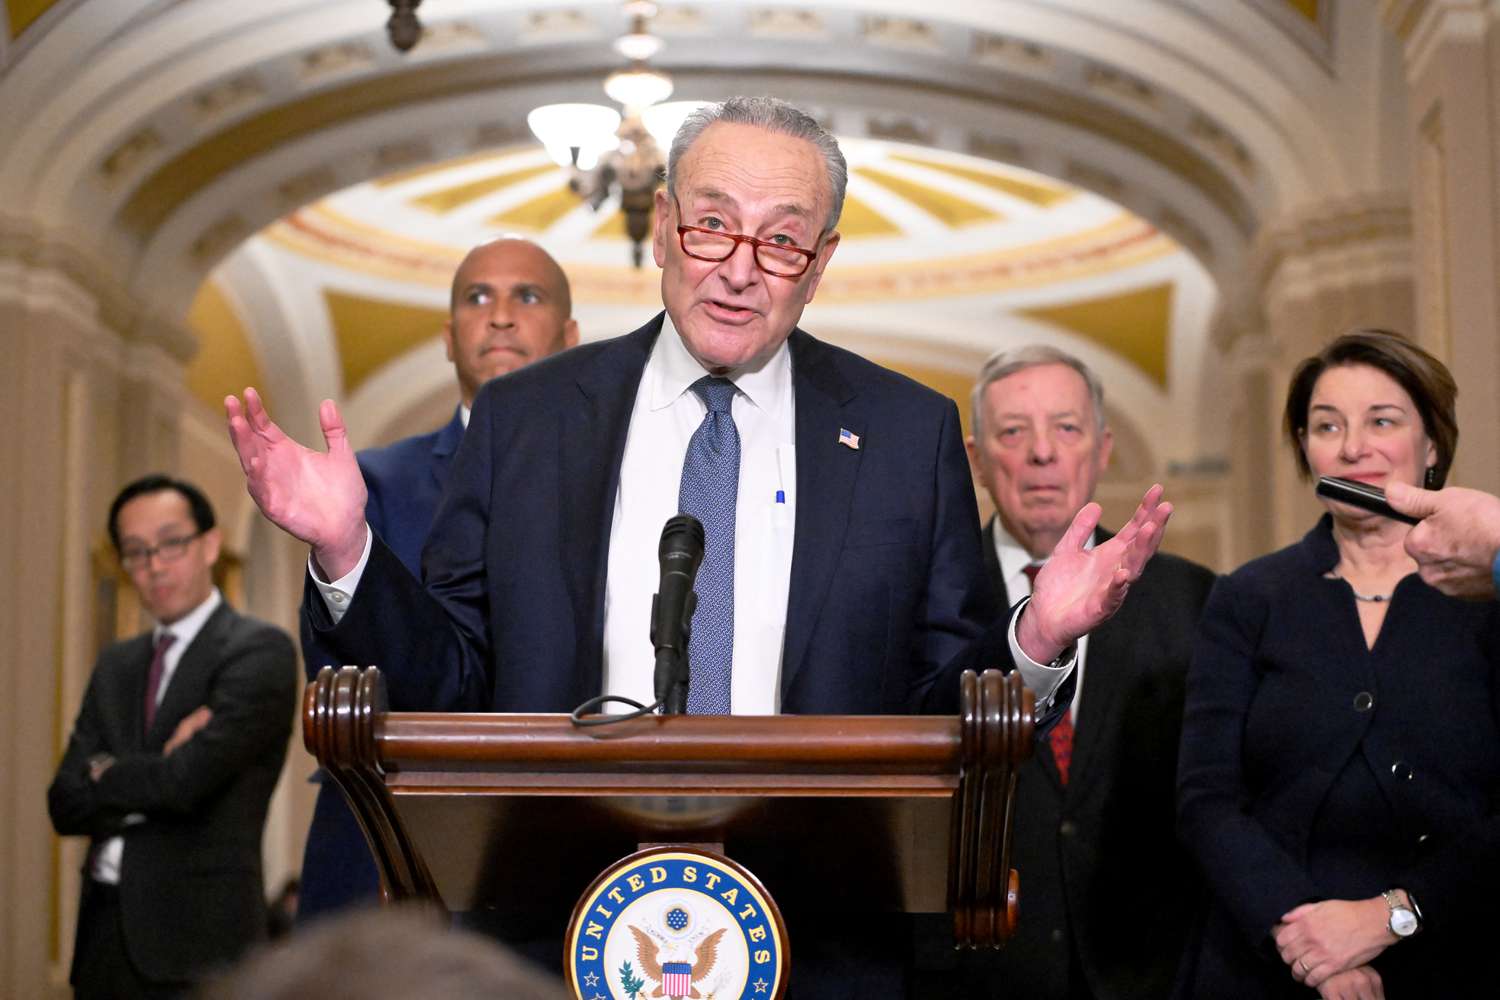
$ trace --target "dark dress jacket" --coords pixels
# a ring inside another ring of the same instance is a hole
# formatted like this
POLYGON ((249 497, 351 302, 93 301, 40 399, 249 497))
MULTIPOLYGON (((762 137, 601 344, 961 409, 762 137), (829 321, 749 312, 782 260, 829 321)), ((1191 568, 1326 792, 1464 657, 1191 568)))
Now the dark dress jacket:
MULTIPOLYGON (((400 440, 384 448, 361 451, 357 457, 368 491, 365 516, 369 526, 414 577, 420 578, 421 551, 446 484, 449 470, 464 431, 460 410, 456 409, 453 418, 437 431, 400 440)), ((359 903, 374 903, 379 893, 379 877, 365 837, 339 788, 330 781, 321 783, 304 851, 298 911, 298 922, 311 920, 359 903)), ((304 627, 304 661, 310 682, 325 663, 317 658, 318 648, 309 641, 304 627)))
MULTIPOLYGON (((492 381, 479 393, 423 557, 423 585, 416 582, 379 538, 345 616, 335 626, 310 582, 302 606, 318 662, 379 664, 386 673, 392 704, 444 711, 567 712, 601 692, 605 574, 621 462, 637 389, 662 321, 660 316, 626 337, 582 345, 492 381)), ((1005 616, 997 614, 982 562, 977 512, 957 411, 950 399, 796 329, 790 336, 798 494, 780 693, 785 713, 878 714, 957 711, 959 671, 969 667, 1011 667, 1005 616), (840 443, 841 428, 860 436, 858 450, 840 443)), ((797 976, 815 974, 817 950, 829 957, 817 986, 794 979, 794 996, 896 996, 889 973, 905 960, 886 943, 909 941, 904 930, 846 940, 830 922, 798 939, 797 976)), ((1068 683, 1042 726, 1055 719, 1072 694, 1068 683)))
MULTIPOLYGON (((144 699, 153 646, 150 632, 109 646, 98 658, 66 749, 48 792, 49 813, 58 834, 89 836, 97 845, 118 834, 124 837, 118 890, 124 942, 129 956, 145 979, 164 984, 189 982, 209 968, 232 961, 266 932, 261 843, 266 810, 287 752, 297 695, 296 657, 291 638, 274 626, 240 615, 224 603, 213 612, 180 658, 148 731, 144 730, 144 699), (164 757, 163 746, 184 717, 204 704, 213 711, 213 719, 187 742, 164 757), (115 762, 96 783, 89 778, 89 758, 102 753, 114 755, 115 762), (146 821, 126 825, 126 815, 142 813, 146 821)), ((74 965, 72 981, 88 973, 74 965)))
MULTIPOLYGON (((952 953, 951 934, 919 937, 920 962, 932 970, 930 996, 1057 998, 1167 997, 1172 991, 1189 937, 1202 911, 1203 885, 1175 834, 1175 785, 1185 686, 1199 614, 1215 578, 1209 569, 1161 552, 1149 562, 1117 614, 1090 635, 1067 786, 1062 784, 1048 740, 1019 768, 1011 863, 1020 874, 1020 921, 1014 938, 998 953, 952 953)), ((1009 600, 994 544, 995 521, 985 531, 985 562, 1002 603, 1009 600)), ((1111 536, 1100 530, 1096 544, 1111 536)))
POLYGON ((1367 648, 1351 590, 1346 582, 1322 577, 1339 559, 1328 515, 1299 543, 1248 564, 1217 583, 1207 605, 1189 679, 1179 778, 1181 835, 1203 867, 1213 898, 1194 969, 1193 996, 1311 996, 1292 981, 1269 936, 1281 916, 1304 901, 1365 898, 1398 886, 1414 894, 1426 920, 1424 931, 1385 950, 1374 962, 1389 997, 1462 996, 1482 967, 1483 943, 1492 938, 1500 865, 1500 603, 1468 603, 1444 596, 1411 574, 1397 585, 1374 649, 1367 648))
MULTIPOLYGON (((318 663, 376 663, 384 668, 392 705, 439 711, 559 712, 601 693, 605 574, 620 466, 637 388, 661 322, 661 315, 631 335, 575 348, 489 382, 478 396, 423 556, 423 581, 416 581, 378 536, 356 594, 336 626, 309 580, 304 595, 305 636, 318 663)), ((950 399, 796 329, 790 337, 795 405, 798 498, 780 692, 786 713, 871 714, 957 711, 959 670, 977 665, 1011 667, 1005 615, 998 615, 982 562, 977 512, 956 409, 950 399), (840 443, 841 428, 861 436, 858 450, 840 443)), ((1050 716, 1068 702, 1069 684, 1050 716)))

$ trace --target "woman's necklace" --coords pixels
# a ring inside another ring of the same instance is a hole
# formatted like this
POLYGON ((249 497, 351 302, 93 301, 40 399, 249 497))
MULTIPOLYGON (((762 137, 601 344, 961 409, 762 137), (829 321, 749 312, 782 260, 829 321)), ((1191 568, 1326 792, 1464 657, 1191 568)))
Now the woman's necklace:
MULTIPOLYGON (((1393 593, 1379 594, 1367 594, 1361 593, 1353 588, 1352 584, 1349 584, 1350 591, 1357 601, 1372 603, 1384 603, 1391 600, 1393 593)), ((1331 570, 1325 574, 1325 578, 1336 580, 1344 580, 1336 571, 1331 570)))

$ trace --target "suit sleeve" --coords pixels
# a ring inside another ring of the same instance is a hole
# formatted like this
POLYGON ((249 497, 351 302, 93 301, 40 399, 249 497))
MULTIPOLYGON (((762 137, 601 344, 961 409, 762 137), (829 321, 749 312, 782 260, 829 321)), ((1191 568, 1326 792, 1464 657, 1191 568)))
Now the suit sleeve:
POLYGON ((213 714, 211 722, 171 754, 137 753, 119 757, 97 782, 97 796, 103 804, 122 811, 182 815, 191 813, 208 797, 237 776, 243 767, 268 755, 280 754, 290 734, 296 699, 296 655, 289 637, 278 630, 263 626, 231 640, 224 651, 224 660, 215 680, 208 705, 213 714))
POLYGON ((445 494, 423 554, 424 583, 413 576, 377 534, 366 570, 344 616, 334 625, 310 579, 305 586, 303 606, 304 641, 327 657, 324 662, 379 666, 385 679, 392 711, 478 711, 490 708, 492 685, 489 669, 490 645, 487 624, 485 551, 491 507, 492 394, 480 393, 452 468, 445 494))
POLYGON ((1234 577, 1225 577, 1214 586, 1204 611, 1188 679, 1178 778, 1178 823, 1181 840, 1197 859, 1216 897, 1226 906, 1253 947, 1262 947, 1275 923, 1289 910, 1320 895, 1311 877, 1249 811, 1249 793, 1244 782, 1243 735, 1246 719, 1259 686, 1255 658, 1268 613, 1261 598, 1234 577))
POLYGON ((125 813, 105 806, 98 794, 96 783, 89 777, 89 759, 96 754, 109 752, 100 722, 99 666, 96 665, 70 736, 67 747, 48 790, 48 809, 53 826, 58 834, 100 836, 116 832, 125 813))

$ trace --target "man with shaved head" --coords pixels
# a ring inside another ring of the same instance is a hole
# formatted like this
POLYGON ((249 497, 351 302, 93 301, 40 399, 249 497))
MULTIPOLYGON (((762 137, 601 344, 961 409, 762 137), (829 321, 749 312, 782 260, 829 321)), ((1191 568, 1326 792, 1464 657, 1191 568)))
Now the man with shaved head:
MULTIPOLYGON (((469 251, 454 274, 450 298, 450 314, 442 329, 447 358, 453 363, 461 399, 452 419, 441 429, 357 454, 358 464, 369 493, 364 515, 374 533, 381 538, 413 576, 421 579, 421 553, 478 391, 487 381, 577 344, 578 336, 567 278, 555 260, 537 244, 518 238, 500 238, 482 244, 469 251)), ((304 855, 298 920, 306 920, 362 902, 372 902, 378 891, 378 877, 361 830, 337 786, 325 782, 318 797, 304 855)), ((324 652, 315 635, 303 629, 304 659, 310 678, 323 664, 338 661, 324 652)), ((424 706, 392 704, 412 711, 424 706)))

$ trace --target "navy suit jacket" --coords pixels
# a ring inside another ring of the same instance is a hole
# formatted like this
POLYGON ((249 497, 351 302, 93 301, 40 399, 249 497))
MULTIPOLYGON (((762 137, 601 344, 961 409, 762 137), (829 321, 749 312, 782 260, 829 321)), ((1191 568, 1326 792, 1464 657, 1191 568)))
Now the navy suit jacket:
MULTIPOLYGON (((451 420, 437 431, 404 439, 383 448, 361 451, 357 457, 368 491, 365 517, 371 528, 414 577, 420 577, 420 555, 444 489, 452 462, 464 432, 461 412, 457 407, 451 420)), ((375 900, 379 887, 378 874, 362 831, 340 790, 330 782, 321 786, 305 846, 298 913, 299 921, 310 920, 357 903, 375 900)), ((304 658, 311 681, 322 664, 318 648, 303 626, 304 658)))
MULTIPOLYGON (((660 316, 627 337, 581 346, 491 382, 479 394, 424 555, 424 589, 378 537, 357 592, 337 627, 309 582, 304 602, 305 625, 316 649, 309 663, 377 663, 385 672, 393 710, 564 712, 601 693, 605 574, 615 496, 634 397, 661 322, 660 316)), ((956 408, 950 399, 796 329, 790 338, 796 414, 797 508, 781 685, 782 711, 792 713, 873 714, 956 711, 961 669, 1011 665, 1005 618, 998 617, 981 557, 977 511, 956 408), (858 450, 839 443, 841 428, 860 435, 858 450)))
MULTIPOLYGON (((119 834, 125 838, 118 890, 125 950, 145 980, 157 983, 185 983, 235 959, 266 932, 261 843, 265 817, 287 750, 297 698, 295 652, 289 636, 270 625, 238 614, 225 602, 213 612, 181 656, 149 729, 144 727, 144 701, 152 645, 151 632, 108 646, 98 658, 65 752, 48 792, 49 813, 59 835, 87 835, 97 844, 119 834), (162 749, 183 718, 204 704, 213 711, 213 720, 168 756, 162 749), (89 778, 89 759, 100 752, 115 756, 115 762, 96 782, 89 778), (145 822, 125 824, 126 815, 143 813, 145 822)), ((76 948, 71 982, 92 984, 99 973, 84 967, 76 948)))
POLYGON ((361 451, 357 457, 368 491, 365 515, 368 524, 415 577, 420 578, 422 549, 442 497, 452 462, 464 434, 460 408, 456 408, 452 419, 439 430, 398 441, 384 448, 361 451))

